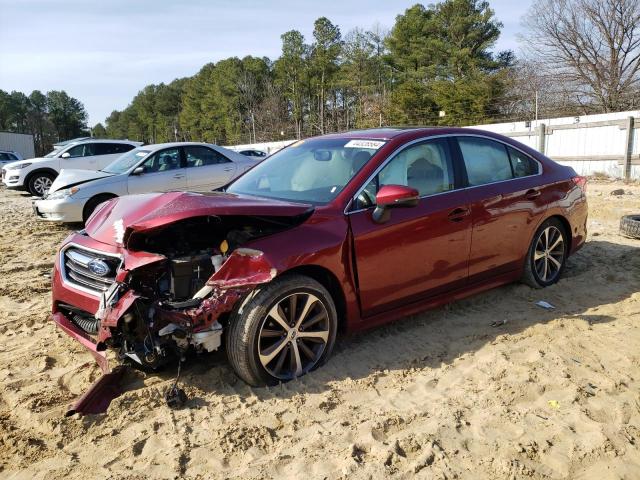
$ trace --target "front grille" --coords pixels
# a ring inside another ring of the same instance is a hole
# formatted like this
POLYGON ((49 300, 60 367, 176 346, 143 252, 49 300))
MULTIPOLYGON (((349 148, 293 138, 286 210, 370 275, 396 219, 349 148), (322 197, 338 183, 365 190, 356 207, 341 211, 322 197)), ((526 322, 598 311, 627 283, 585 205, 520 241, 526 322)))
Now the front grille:
POLYGON ((117 270, 121 262, 120 258, 112 255, 94 251, 75 246, 70 246, 64 250, 61 261, 63 278, 66 282, 82 289, 98 295, 107 290, 114 283, 117 270), (105 270, 106 265, 106 271, 103 275, 99 273, 105 270))

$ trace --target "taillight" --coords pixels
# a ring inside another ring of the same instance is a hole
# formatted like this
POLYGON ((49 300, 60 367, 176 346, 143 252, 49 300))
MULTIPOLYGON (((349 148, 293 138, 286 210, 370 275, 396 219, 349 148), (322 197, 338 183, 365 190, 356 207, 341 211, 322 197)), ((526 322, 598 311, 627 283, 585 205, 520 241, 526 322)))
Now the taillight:
POLYGON ((587 178, 583 176, 576 176, 572 178, 572 180, 576 185, 582 189, 583 193, 586 193, 587 187, 587 178))

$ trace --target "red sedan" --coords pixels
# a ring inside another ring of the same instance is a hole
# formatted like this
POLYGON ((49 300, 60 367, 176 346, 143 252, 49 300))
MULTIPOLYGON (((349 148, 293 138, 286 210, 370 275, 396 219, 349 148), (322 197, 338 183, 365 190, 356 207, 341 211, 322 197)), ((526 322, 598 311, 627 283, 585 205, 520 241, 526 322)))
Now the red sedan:
POLYGON ((121 197, 100 205, 83 230, 71 235, 60 248, 53 279, 53 321, 85 345, 107 372, 106 349, 116 350, 120 358, 154 369, 172 358, 182 358, 187 351, 214 351, 224 344, 230 364, 243 380, 258 387, 302 376, 328 360, 337 335, 385 323, 407 315, 519 279, 536 289, 558 282, 568 257, 583 245, 586 235, 585 179, 570 169, 511 139, 485 131, 457 128, 423 128, 356 131, 301 140, 263 161, 220 192, 201 194, 174 192, 121 197))

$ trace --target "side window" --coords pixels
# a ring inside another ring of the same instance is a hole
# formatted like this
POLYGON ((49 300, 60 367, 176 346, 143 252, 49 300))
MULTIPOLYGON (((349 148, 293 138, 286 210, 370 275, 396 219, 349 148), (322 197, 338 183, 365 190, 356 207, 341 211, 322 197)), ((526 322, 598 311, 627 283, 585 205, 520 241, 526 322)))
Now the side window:
POLYGON ((180 153, 179 148, 170 148, 156 153, 149 157, 142 165, 145 169, 145 173, 151 173, 167 171, 178 169, 180 168, 180 153))
POLYGON ((515 177, 523 177, 538 174, 539 172, 539 167, 536 161, 525 154, 509 146, 508 150, 512 168, 515 177))
POLYGON ((206 147, 200 146, 186 146, 184 149, 188 168, 220 164, 230 162, 228 159, 218 152, 206 147))
POLYGON ((95 155, 108 155, 113 154, 124 153, 134 148, 132 145, 125 144, 109 143, 94 143, 94 149, 95 155))
POLYGON ((363 194, 359 195, 356 204, 356 208, 366 208, 375 204, 375 197, 380 188, 385 185, 404 185, 417 189, 421 196, 432 195, 454 189, 454 175, 450 149, 446 139, 436 139, 408 147, 396 155, 376 176, 365 188, 363 194))
POLYGON ((0 152, 0 161, 4 161, 13 160, 12 156, 10 156, 10 154, 2 152, 0 152))
POLYGON ((94 144, 86 143, 85 144, 77 145, 73 147, 66 151, 71 158, 76 157, 83 157, 90 156, 94 155, 93 148, 94 144))
POLYGON ((470 186, 475 186, 492 183, 513 178, 509 157, 507 153, 506 146, 498 142, 487 139, 475 137, 458 137, 458 143, 460 147, 466 169, 468 181, 470 186))

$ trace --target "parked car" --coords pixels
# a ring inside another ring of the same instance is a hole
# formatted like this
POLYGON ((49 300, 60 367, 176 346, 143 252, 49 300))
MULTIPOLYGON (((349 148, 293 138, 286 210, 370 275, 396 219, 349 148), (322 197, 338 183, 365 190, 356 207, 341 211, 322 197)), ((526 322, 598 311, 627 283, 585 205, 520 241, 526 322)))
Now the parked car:
POLYGON ((258 150, 250 149, 249 150, 245 150, 239 151, 239 153, 245 156, 251 157, 259 160, 263 160, 268 156, 266 152, 258 150))
POLYGON ((46 193, 57 176, 62 169, 72 169, 97 170, 105 167, 115 159, 143 143, 119 140, 83 140, 78 142, 74 142, 53 151, 41 158, 33 158, 4 165, 2 169, 2 181, 8 189, 26 190, 33 195, 41 197, 46 193))
POLYGON ((6 164, 14 162, 19 160, 23 160, 20 154, 14 151, 4 150, 0 150, 0 166, 4 167, 6 164))
POLYGON ((255 165, 256 162, 230 150, 210 144, 185 142, 143 146, 130 151, 99 171, 77 170, 63 170, 53 183, 45 197, 34 202, 34 212, 44 220, 63 222, 85 222, 99 204, 112 198, 130 194, 176 190, 209 191, 227 184, 235 177, 255 165))
POLYGON ((105 202, 88 221, 84 230, 68 237, 59 250, 53 276, 53 320, 65 331, 82 342, 106 369, 105 348, 115 349, 123 357, 152 369, 189 349, 212 351, 224 344, 229 362, 239 377, 252 386, 268 385, 302 376, 327 361, 338 334, 370 327, 519 279, 534 288, 550 286, 560 279, 568 258, 585 243, 587 212, 584 177, 514 140, 491 132, 461 128, 359 130, 298 141, 258 164, 220 192, 201 194, 175 192, 137 195, 105 202))

